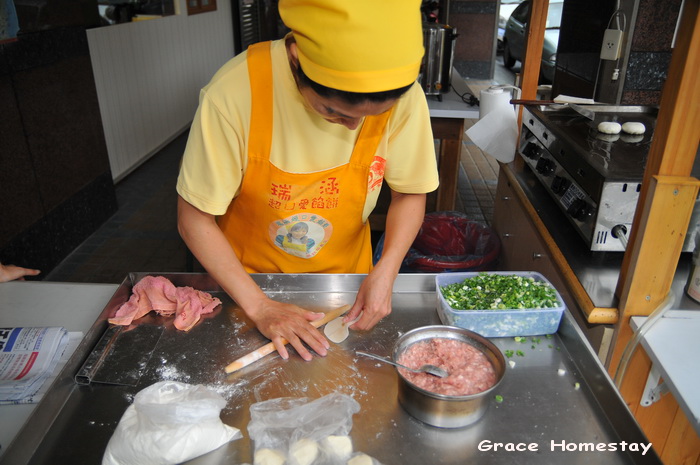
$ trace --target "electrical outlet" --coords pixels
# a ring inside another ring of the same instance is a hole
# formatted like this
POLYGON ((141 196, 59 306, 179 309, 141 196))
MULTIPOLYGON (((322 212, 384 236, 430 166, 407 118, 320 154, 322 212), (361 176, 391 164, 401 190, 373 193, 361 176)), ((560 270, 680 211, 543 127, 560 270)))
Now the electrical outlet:
POLYGON ((604 34, 600 57, 604 60, 617 60, 620 56, 621 47, 623 35, 623 31, 615 29, 607 29, 604 34))

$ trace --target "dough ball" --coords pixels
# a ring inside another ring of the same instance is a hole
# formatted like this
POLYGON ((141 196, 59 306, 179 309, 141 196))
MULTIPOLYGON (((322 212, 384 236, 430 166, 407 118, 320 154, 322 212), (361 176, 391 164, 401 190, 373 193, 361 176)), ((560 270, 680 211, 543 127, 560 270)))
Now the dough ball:
POLYGON ((319 454, 319 450, 317 442, 311 439, 303 438, 293 443, 290 449, 290 456, 294 465, 311 465, 315 460, 319 454))
POLYGON ((606 134, 619 134, 622 128, 620 124, 616 122, 600 122, 597 128, 599 132, 606 134))
POLYGON ((254 457, 254 465, 283 465, 286 459, 283 453, 277 450, 265 448, 262 448, 255 452, 254 457))
POLYGON ((349 460, 348 459, 347 465, 374 465, 374 460, 369 456, 365 454, 359 454, 349 460))
POLYGON ((646 129, 644 124, 640 122, 625 122, 621 128, 624 133, 635 135, 644 134, 646 129))
POLYGON ((351 437, 344 435, 333 435, 323 438, 322 445, 327 454, 335 457, 344 458, 349 457, 353 451, 353 447, 351 437))

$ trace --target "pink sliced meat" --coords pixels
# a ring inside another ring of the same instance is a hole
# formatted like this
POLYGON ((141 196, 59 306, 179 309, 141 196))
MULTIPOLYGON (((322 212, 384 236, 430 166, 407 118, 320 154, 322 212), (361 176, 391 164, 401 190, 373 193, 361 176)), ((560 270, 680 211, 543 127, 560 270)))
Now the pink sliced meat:
POLYGON ((201 315, 211 313, 220 303, 219 299, 213 297, 209 294, 190 287, 179 287, 177 290, 177 296, 178 306, 174 323, 175 327, 180 330, 187 331, 193 327, 200 319, 201 315))
POLYGON ((187 331, 195 325, 203 314, 210 313, 221 303, 219 299, 212 296, 208 293, 188 287, 176 287, 167 278, 160 276, 146 276, 134 286, 130 299, 117 310, 114 317, 109 319, 110 323, 120 325, 129 325, 134 320, 141 318, 152 310, 161 315, 166 316, 176 315, 174 324, 177 329, 187 331))
POLYGON ((145 298, 151 308, 161 314, 167 315, 175 312, 177 305, 177 289, 167 278, 160 276, 147 276, 137 283, 135 287, 136 292, 142 293, 142 299, 145 298))

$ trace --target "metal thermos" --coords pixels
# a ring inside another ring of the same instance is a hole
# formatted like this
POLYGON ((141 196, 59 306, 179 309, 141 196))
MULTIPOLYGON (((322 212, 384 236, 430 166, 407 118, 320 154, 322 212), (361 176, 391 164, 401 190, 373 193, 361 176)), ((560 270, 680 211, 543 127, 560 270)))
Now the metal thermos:
POLYGON ((424 45, 425 51, 419 77, 419 81, 426 95, 440 95, 441 93, 449 91, 451 78, 454 55, 454 41, 457 36, 456 29, 446 25, 435 23, 423 23, 424 45))

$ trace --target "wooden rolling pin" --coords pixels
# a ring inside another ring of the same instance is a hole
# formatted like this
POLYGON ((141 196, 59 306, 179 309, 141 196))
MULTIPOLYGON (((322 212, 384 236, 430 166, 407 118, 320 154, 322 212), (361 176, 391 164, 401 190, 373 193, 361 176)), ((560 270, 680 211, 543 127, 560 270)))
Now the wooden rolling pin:
MULTIPOLYGON (((242 357, 231 363, 225 368, 225 372, 229 374, 247 366, 267 355, 275 351, 275 345, 271 342, 242 357)), ((344 305, 326 313, 324 317, 318 320, 312 321, 311 325, 318 328, 324 325, 334 319, 346 313, 351 307, 351 305, 344 305)), ((283 344, 288 344, 288 340, 282 339, 283 344)))

